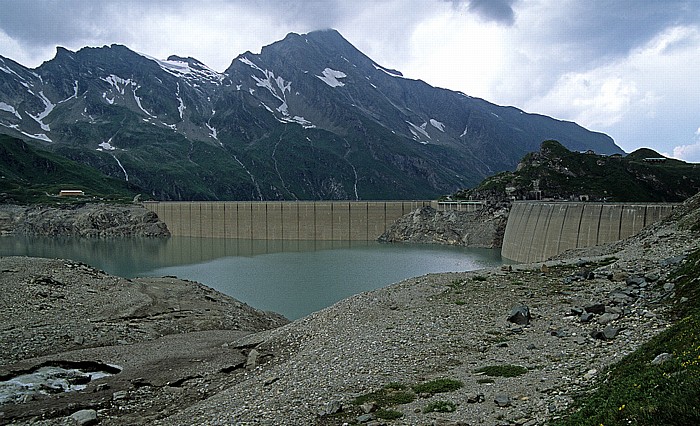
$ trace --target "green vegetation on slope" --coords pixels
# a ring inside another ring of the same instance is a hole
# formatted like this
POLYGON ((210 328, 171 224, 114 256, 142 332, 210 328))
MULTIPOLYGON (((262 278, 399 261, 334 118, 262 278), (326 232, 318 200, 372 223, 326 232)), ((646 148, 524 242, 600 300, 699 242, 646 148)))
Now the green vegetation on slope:
POLYGON ((577 401, 575 412, 565 419, 555 423, 559 426, 618 425, 700 425, 700 327, 700 249, 690 255, 675 274, 676 297, 680 302, 673 309, 682 319, 607 370, 604 380, 594 393, 577 401), (651 363, 655 358, 663 353, 671 355, 670 359, 661 363, 651 363))
POLYGON ((137 189, 126 182, 105 176, 97 170, 54 154, 31 147, 23 141, 6 135, 0 135, 0 202, 22 204, 68 202, 71 198, 60 198, 56 196, 62 190, 83 190, 86 196, 81 201, 98 199, 104 201, 131 201, 137 193, 137 189))
POLYGON ((681 202, 700 191, 700 165, 667 158, 660 161, 650 160, 663 158, 659 153, 649 149, 640 149, 626 156, 603 156, 592 153, 582 153, 570 151, 556 141, 546 141, 542 143, 540 151, 527 154, 514 172, 503 172, 486 179, 477 188, 457 192, 452 198, 501 199, 512 197, 519 199, 551 198, 556 199, 577 199, 581 196, 586 196, 591 200, 601 200, 615 202, 681 202))

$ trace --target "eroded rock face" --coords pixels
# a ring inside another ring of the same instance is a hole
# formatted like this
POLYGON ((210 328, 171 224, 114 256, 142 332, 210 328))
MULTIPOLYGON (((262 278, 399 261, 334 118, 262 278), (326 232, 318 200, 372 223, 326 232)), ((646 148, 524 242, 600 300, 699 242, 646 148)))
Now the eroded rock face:
POLYGON ((422 207, 398 219, 378 240, 382 242, 399 242, 456 245, 468 247, 491 248, 496 248, 501 246, 507 220, 507 209, 485 208, 479 211, 472 212, 456 211, 439 211, 431 207, 422 207))
POLYGON ((81 206, 52 207, 40 206, 0 206, 0 234, 12 234, 54 236, 100 237, 168 237, 170 233, 165 223, 160 220, 156 214, 139 205, 123 205, 88 204, 81 206))

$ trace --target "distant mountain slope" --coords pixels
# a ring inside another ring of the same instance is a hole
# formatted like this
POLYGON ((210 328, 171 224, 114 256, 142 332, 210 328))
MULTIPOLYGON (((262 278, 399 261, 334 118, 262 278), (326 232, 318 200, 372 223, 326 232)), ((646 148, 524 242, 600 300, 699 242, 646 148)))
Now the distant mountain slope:
POLYGON ((643 148, 623 157, 619 155, 607 156, 569 151, 558 142, 549 140, 543 143, 539 151, 527 154, 518 165, 515 172, 503 172, 486 179, 474 189, 459 191, 452 198, 502 199, 513 197, 520 199, 551 198, 560 199, 579 199, 583 197, 593 200, 601 200, 619 202, 680 202, 700 192, 700 165, 664 157, 651 149, 643 148))
POLYGON ((483 177, 514 167, 518 159, 547 139, 557 139, 571 149, 611 153, 622 152, 608 136, 586 130, 576 124, 497 105, 453 91, 431 87, 423 82, 404 78, 400 72, 384 68, 359 51, 333 29, 301 35, 289 34, 285 39, 263 48, 260 54, 245 53, 238 56, 223 74, 210 69, 195 59, 172 56, 165 62, 141 55, 119 45, 70 51, 59 47, 55 58, 32 70, 0 56, 0 132, 30 140, 53 151, 141 187, 154 198, 203 200, 230 199, 374 199, 429 198, 477 184, 483 177))
POLYGON ((60 191, 71 189, 84 191, 86 199, 91 199, 129 201, 137 194, 136 188, 123 181, 103 175, 98 171, 88 166, 82 165, 57 155, 31 147, 24 141, 4 135, 0 135, 0 203, 30 203, 67 201, 56 197, 60 191))

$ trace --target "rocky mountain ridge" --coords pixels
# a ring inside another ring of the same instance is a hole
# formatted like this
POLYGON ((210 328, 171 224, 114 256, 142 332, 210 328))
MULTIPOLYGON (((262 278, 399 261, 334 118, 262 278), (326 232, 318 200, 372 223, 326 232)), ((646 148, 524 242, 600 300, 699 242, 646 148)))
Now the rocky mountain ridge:
POLYGON ((575 124, 496 105, 453 91, 431 87, 424 82, 403 77, 400 72, 383 67, 359 51, 333 29, 300 35, 294 33, 254 54, 247 52, 238 56, 224 73, 213 71, 195 59, 172 56, 164 61, 144 56, 119 45, 70 51, 59 47, 55 58, 32 70, 0 56, 0 132, 22 138, 142 188, 143 192, 157 199, 172 200, 371 199, 430 198, 477 184, 484 176, 514 167, 517 160, 547 138, 555 138, 572 149, 611 153, 622 152, 608 136, 588 131, 575 124))
POLYGON ((641 148, 626 156, 618 155, 599 155, 592 151, 584 152, 571 151, 557 141, 549 140, 542 143, 539 150, 526 154, 513 171, 502 172, 485 179, 476 187, 459 191, 452 195, 452 199, 497 200, 547 199, 562 200, 624 202, 681 202, 700 192, 700 165, 665 157, 649 148, 641 148))

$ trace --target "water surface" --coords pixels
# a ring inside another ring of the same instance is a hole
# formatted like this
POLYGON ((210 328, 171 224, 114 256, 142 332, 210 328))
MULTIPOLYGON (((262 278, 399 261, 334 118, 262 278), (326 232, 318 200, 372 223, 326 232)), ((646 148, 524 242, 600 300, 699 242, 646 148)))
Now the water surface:
POLYGON ((114 275, 130 278, 141 276, 175 276, 200 282, 257 308, 281 313, 290 319, 296 319, 323 308, 354 294, 383 287, 407 278, 424 275, 428 273, 465 271, 500 265, 501 261, 499 250, 469 249, 456 247, 423 245, 381 244, 374 242, 276 241, 175 237, 166 240, 148 239, 88 239, 32 237, 1 237, 0 242, 0 256, 19 255, 79 260, 114 275))

